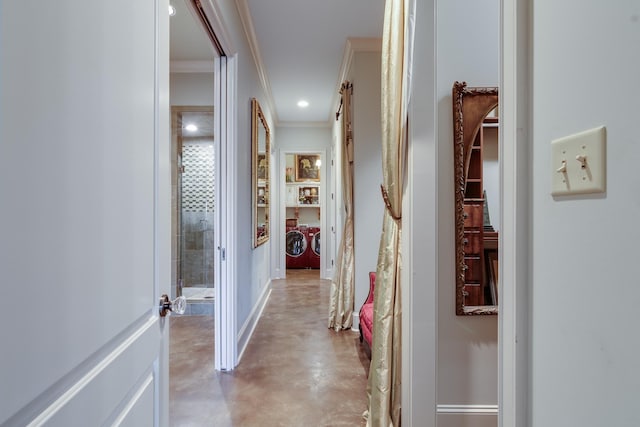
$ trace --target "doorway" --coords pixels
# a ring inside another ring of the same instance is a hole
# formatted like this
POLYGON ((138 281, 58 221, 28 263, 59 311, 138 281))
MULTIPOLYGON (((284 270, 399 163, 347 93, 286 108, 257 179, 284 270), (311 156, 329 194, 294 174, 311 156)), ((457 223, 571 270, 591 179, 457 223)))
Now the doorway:
POLYGON ((214 134, 214 113, 213 106, 173 106, 172 111, 172 150, 174 157, 172 171, 175 193, 173 198, 174 206, 174 282, 176 286, 175 296, 184 296, 187 301, 186 315, 204 315, 213 316, 214 309, 215 255, 215 157, 214 134))
MULTIPOLYGON (((194 234, 181 236, 185 239, 180 258, 184 256, 181 275, 182 282, 178 282, 178 215, 173 215, 173 245, 172 297, 187 289, 184 265, 187 261, 185 249, 190 243, 192 249, 202 250, 199 257, 193 257, 200 270, 191 283, 205 289, 204 299, 213 301, 214 334, 209 334, 215 343, 211 356, 216 370, 231 370, 236 366, 237 348, 235 318, 235 283, 234 262, 225 258, 225 252, 233 250, 232 229, 228 222, 235 217, 237 208, 234 202, 227 197, 234 194, 233 183, 228 177, 235 170, 235 158, 233 124, 234 115, 227 112, 235 111, 235 99, 225 94, 235 92, 235 54, 226 38, 217 38, 216 33, 228 34, 213 5, 189 0, 174 3, 175 13, 171 18, 170 42, 171 46, 170 93, 171 105, 180 107, 189 106, 188 110, 197 114, 207 113, 206 126, 214 130, 207 135, 214 135, 213 151, 205 145, 206 156, 213 157, 213 216, 210 207, 204 208, 205 216, 197 219, 191 230, 194 234), (211 289, 215 295, 210 298, 211 289)), ((172 181, 175 213, 178 183, 176 163, 172 181)), ((210 311, 211 307, 199 306, 196 311, 210 311)), ((177 150, 171 157, 177 160, 177 150)))
POLYGON ((284 180, 285 195, 284 200, 285 205, 284 226, 284 249, 285 267, 287 276, 294 270, 310 270, 320 276, 323 254, 322 246, 323 226, 323 206, 326 198, 324 194, 324 179, 322 171, 323 153, 319 152, 284 152, 285 175, 284 180))

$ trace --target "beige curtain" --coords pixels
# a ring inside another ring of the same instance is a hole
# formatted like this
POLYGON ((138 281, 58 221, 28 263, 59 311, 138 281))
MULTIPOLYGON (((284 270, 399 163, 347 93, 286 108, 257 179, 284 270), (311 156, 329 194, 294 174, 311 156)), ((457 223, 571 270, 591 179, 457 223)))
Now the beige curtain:
POLYGON ((378 259, 374 300, 374 314, 372 352, 368 386, 369 408, 365 414, 368 426, 381 427, 400 426, 401 406, 401 274, 402 202, 406 140, 406 128, 407 112, 409 55, 411 48, 408 35, 410 0, 386 0, 382 49, 382 94, 381 99, 383 180, 382 193, 385 204, 383 227, 378 259))
POLYGON ((346 215, 343 233, 338 252, 336 270, 331 286, 329 316, 329 327, 337 331, 351 328, 354 305, 354 235, 353 212, 353 142, 351 126, 351 103, 352 85, 346 81, 341 87, 342 103, 342 139, 341 143, 342 163, 343 201, 346 215))

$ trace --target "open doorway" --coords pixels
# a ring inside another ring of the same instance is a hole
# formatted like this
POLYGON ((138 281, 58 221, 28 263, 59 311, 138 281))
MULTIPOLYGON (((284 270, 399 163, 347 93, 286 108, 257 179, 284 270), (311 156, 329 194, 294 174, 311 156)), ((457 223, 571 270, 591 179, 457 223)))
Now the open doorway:
POLYGON ((197 374, 193 364, 196 360, 202 369, 213 372, 216 353, 222 350, 214 345, 218 326, 214 321, 215 303, 214 294, 220 271, 219 259, 216 255, 216 242, 219 238, 219 222, 220 194, 217 173, 221 141, 215 126, 215 115, 220 106, 215 104, 215 49, 188 2, 178 0, 172 3, 176 13, 170 17, 170 37, 171 171, 172 205, 172 297, 185 296, 187 303, 184 315, 170 317, 169 385, 169 417, 172 424, 183 415, 188 402, 188 391, 192 389, 192 375, 197 374))
MULTIPOLYGON (((190 295, 194 302, 209 304, 192 308, 191 314, 212 314, 214 325, 202 334, 213 340, 208 354, 215 370, 233 370, 237 364, 235 261, 225 256, 227 252, 233 253, 235 246, 233 231, 237 208, 233 198, 235 184, 230 177, 235 171, 234 123, 236 104, 235 97, 226 95, 236 91, 235 55, 219 13, 212 3, 193 0, 174 0, 174 13, 170 19, 170 102, 173 109, 173 171, 172 175, 173 219, 172 294, 174 298, 188 288, 204 288, 202 295, 190 295), (204 178, 205 183, 199 186, 207 195, 192 194, 197 200, 195 205, 183 206, 183 200, 179 201, 181 219, 178 213, 178 178, 185 180, 182 165, 188 174, 194 174, 188 180, 204 178), (198 165, 189 172, 183 162, 185 156, 192 156, 191 161, 209 163, 206 167, 198 165), (190 124, 204 127, 201 135, 193 135, 198 131, 185 128, 190 124), (181 133, 180 170, 178 174, 178 133, 181 133), (194 216, 189 226, 182 224, 186 216, 194 216), (187 155, 183 150, 188 147, 191 152, 187 155), (191 257, 187 257, 186 251, 192 250, 191 257), (201 124, 190 123, 197 119, 201 124), (178 246, 182 243, 180 257, 178 246), (192 269, 187 275, 186 268, 192 269)), ((189 289, 188 294, 199 290, 189 289)))
POLYGON ((300 270, 307 270, 305 276, 320 276, 322 256, 322 238, 323 234, 322 219, 323 206, 325 198, 322 172, 323 152, 285 152, 284 156, 285 172, 285 216, 284 220, 285 240, 285 262, 287 278, 291 273, 300 273, 300 270))
POLYGON ((213 106, 172 106, 172 147, 173 159, 172 170, 174 198, 173 196, 173 242, 174 260, 173 264, 175 289, 176 296, 183 296, 187 299, 186 315, 204 315, 213 316, 215 269, 215 173, 214 118, 213 106))

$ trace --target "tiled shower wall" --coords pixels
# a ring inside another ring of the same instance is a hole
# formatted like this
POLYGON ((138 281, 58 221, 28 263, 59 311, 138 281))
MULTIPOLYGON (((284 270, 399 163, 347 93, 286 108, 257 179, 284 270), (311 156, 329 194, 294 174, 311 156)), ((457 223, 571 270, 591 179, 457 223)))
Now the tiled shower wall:
POLYGON ((205 139, 183 140, 182 161, 184 169, 182 176, 182 271, 183 286, 213 287, 214 281, 214 149, 212 140, 205 139))

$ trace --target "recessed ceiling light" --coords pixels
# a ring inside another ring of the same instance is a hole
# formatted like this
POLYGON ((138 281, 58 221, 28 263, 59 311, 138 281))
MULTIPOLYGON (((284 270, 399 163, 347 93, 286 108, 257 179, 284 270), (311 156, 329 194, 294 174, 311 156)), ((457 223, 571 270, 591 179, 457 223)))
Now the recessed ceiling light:
POLYGON ((172 5, 170 4, 168 7, 169 14, 170 16, 174 16, 176 13, 176 8, 172 5))
POLYGON ((301 108, 305 108, 309 106, 309 102, 305 100, 301 100, 296 104, 301 108))
POLYGON ((194 124, 187 124, 185 127, 186 130, 190 132, 194 132, 198 130, 198 127, 194 124))

